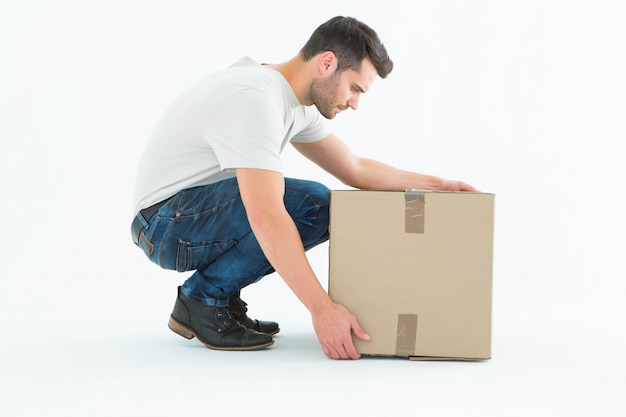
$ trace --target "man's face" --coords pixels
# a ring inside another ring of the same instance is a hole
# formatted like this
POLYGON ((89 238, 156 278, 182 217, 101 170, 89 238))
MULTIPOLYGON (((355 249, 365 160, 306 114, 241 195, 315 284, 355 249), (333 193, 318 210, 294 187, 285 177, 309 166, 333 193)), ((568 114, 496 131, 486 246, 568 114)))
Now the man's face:
POLYGON ((310 87, 310 96, 313 102, 321 114, 328 119, 332 119, 341 111, 351 108, 355 110, 357 109, 360 96, 368 90, 376 77, 377 73, 373 65, 369 59, 365 59, 362 64, 360 71, 348 70, 340 72, 335 71, 327 77, 322 79, 313 80, 310 87))

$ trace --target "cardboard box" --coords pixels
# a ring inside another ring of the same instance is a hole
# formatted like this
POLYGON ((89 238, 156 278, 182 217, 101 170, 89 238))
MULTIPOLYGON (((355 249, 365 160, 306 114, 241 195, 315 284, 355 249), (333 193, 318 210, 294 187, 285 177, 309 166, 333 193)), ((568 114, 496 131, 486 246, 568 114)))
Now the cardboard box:
POLYGON ((361 325, 372 338, 368 343, 353 337, 358 351, 363 355, 399 356, 417 360, 478 360, 491 358, 491 331, 494 195, 485 193, 415 191, 372 191, 342 190, 331 193, 329 280, 329 295, 355 314, 361 325))

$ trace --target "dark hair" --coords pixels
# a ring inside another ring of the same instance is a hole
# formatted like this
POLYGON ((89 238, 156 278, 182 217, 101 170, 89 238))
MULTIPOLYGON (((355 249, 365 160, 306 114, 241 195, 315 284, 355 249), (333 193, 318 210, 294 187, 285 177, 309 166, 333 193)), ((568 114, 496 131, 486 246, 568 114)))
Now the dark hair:
POLYGON ((338 59, 337 71, 342 71, 350 69, 359 71, 363 60, 369 58, 381 78, 385 78, 393 69, 393 63, 390 59, 386 50, 375 31, 365 24, 352 17, 337 16, 322 24, 316 29, 300 52, 306 62, 318 54, 327 51, 332 51, 338 59))

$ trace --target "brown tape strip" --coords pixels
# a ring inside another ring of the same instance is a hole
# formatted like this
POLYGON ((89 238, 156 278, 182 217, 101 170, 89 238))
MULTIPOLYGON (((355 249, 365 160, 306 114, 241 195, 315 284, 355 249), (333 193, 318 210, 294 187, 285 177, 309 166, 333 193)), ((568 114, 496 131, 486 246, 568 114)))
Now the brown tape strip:
POLYGON ((424 192, 412 190, 405 190, 405 233, 415 233, 422 234, 424 233, 425 211, 425 199, 424 192))
POLYGON ((406 357, 415 355, 417 330, 418 316, 415 314, 398 314, 398 320, 396 342, 396 355, 406 357))

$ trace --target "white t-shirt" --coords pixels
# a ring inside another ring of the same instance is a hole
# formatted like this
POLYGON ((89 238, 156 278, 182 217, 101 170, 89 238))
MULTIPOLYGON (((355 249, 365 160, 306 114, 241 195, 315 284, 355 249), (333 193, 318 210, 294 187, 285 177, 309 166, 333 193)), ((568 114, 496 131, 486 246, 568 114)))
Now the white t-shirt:
POLYGON ((227 69, 198 82, 181 95, 166 112, 157 125, 151 136, 141 159, 136 180, 134 204, 136 212, 174 195, 180 190, 213 183, 234 176, 234 168, 256 168, 282 172, 280 154, 288 142, 315 142, 331 134, 321 115, 314 106, 303 106, 286 80, 279 72, 261 65, 246 57, 227 69))

